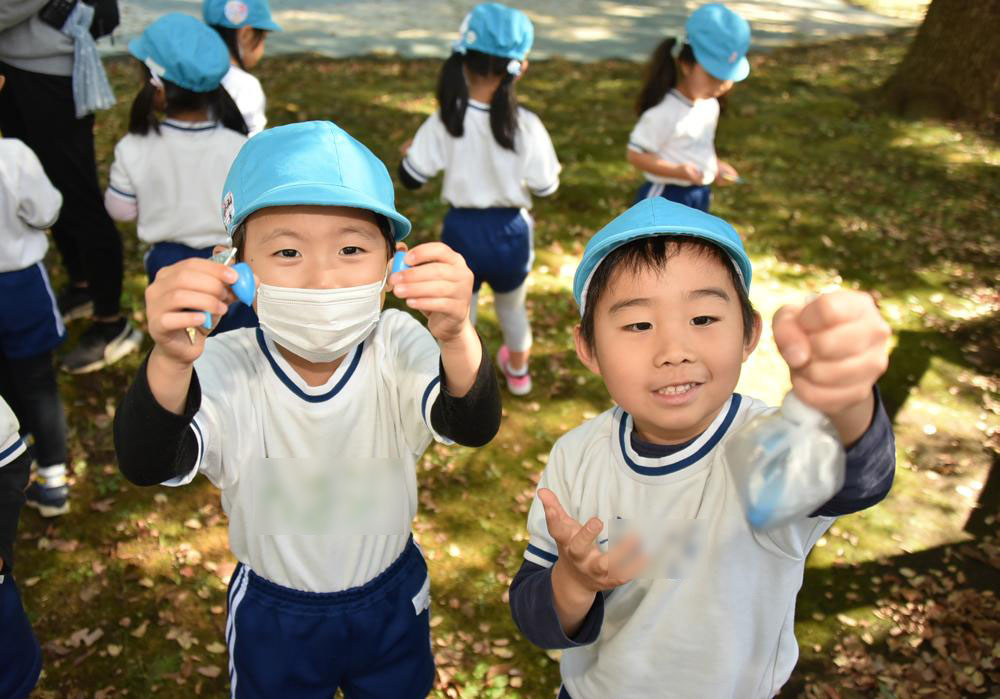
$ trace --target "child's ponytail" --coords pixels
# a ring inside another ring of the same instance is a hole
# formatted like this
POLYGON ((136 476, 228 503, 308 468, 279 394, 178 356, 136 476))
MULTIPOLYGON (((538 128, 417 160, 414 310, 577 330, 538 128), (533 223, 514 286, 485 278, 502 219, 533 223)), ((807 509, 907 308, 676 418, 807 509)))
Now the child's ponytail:
POLYGON ((493 96, 490 107, 490 120, 491 128, 494 138, 500 146, 509 150, 514 150, 514 139, 517 129, 517 114, 518 106, 514 86, 514 76, 508 72, 503 77, 493 96))
POLYGON ((154 100, 156 93, 156 87, 150 82, 151 76, 148 68, 143 64, 142 70, 145 80, 142 87, 134 99, 130 111, 128 129, 129 133, 146 136, 151 130, 155 133, 159 134, 159 121, 155 113, 154 100))
POLYGON ((216 118, 225 127, 243 135, 249 135, 249 129, 241 112, 229 93, 221 84, 212 94, 212 103, 211 108, 216 118))
POLYGON ((464 132, 463 125, 465 114, 468 104, 469 95, 463 68, 464 56, 454 51, 444 63, 440 71, 437 89, 437 98, 442 122, 450 135, 457 138, 462 136, 464 132))
MULTIPOLYGON (((645 80, 636 102, 636 110, 639 115, 660 103, 669 91, 676 86, 678 78, 677 65, 673 56, 673 52, 677 42, 676 37, 668 37, 657 46, 653 53, 647 66, 645 80)), ((695 60, 690 44, 684 43, 677 60, 694 65, 695 60)))

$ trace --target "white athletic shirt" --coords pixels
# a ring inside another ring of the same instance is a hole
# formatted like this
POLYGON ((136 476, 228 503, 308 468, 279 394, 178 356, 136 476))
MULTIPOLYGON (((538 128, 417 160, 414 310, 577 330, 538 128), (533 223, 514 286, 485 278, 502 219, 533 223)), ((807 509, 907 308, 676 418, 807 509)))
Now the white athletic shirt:
POLYGON ((42 260, 48 248, 48 242, 45 230, 57 221, 62 204, 62 195, 49 181, 38 158, 30 148, 18 139, 2 138, 0 142, 0 273, 24 269, 42 260))
MULTIPOLYGON (((222 191, 230 166, 247 138, 217 122, 185 122, 167 119, 160 124, 160 133, 151 132, 146 135, 128 134, 115 146, 106 199, 110 202, 117 199, 123 203, 134 203, 137 207, 137 235, 146 243, 177 242, 196 248, 202 248, 224 243, 228 239, 221 213, 222 191)), ((117 213, 117 207, 108 206, 110 213, 117 213)))
MULTIPOLYGON (((693 163, 703 174, 702 184, 707 185, 714 181, 718 171, 718 163, 714 145, 714 139, 720 111, 718 100, 713 98, 693 102, 675 89, 669 92, 660 103, 644 112, 630 134, 628 148, 633 151, 654 153, 671 164, 693 163)), ((649 182, 690 186, 691 181, 662 177, 644 172, 645 177, 649 182)))
POLYGON ((407 173, 418 182, 424 183, 443 170, 442 199, 455 207, 470 208, 510 207, 531 208, 531 194, 546 196, 555 192, 559 184, 560 165, 548 133, 538 116, 526 109, 520 107, 513 151, 504 148, 497 143, 490 126, 489 104, 469 99, 463 123, 463 137, 456 138, 449 134, 438 113, 431 115, 419 128, 402 163, 407 173))
POLYGON ((249 137, 254 136, 265 128, 267 121, 265 113, 266 103, 266 98, 260 82, 255 76, 235 65, 231 65, 228 71, 222 79, 222 84, 233 100, 242 114, 249 130, 249 137))
POLYGON ((264 578, 293 589, 320 592, 338 591, 365 584, 389 566, 404 549, 417 508, 415 464, 433 438, 448 443, 430 429, 430 411, 439 391, 439 347, 427 329, 406 313, 387 309, 368 338, 350 351, 327 384, 309 388, 258 329, 239 329, 210 338, 195 367, 203 398, 192 425, 200 452, 194 471, 166 485, 186 484, 200 471, 221 490, 222 505, 229 518, 229 546, 238 559, 264 578), (278 530, 265 517, 261 498, 273 484, 266 478, 329 476, 348 465, 368 469, 375 460, 391 469, 392 477, 382 481, 380 506, 394 522, 393 532, 358 535, 329 527, 330 521, 348 508, 325 504, 323 492, 336 498, 341 493, 326 480, 314 488, 311 480, 302 486, 313 490, 292 503, 289 518, 278 530), (299 514, 313 506, 320 508, 318 529, 301 529, 299 514))
MULTIPOLYGON (((563 650, 561 665, 562 680, 573 699, 728 697, 747 699, 772 697, 789 677, 799 653, 794 634, 795 599, 803 578, 805 556, 834 520, 828 517, 804 518, 765 535, 749 528, 722 447, 727 436, 753 416, 771 410, 758 401, 734 394, 708 429, 684 450, 660 459, 638 456, 631 444, 632 418, 617 406, 564 435, 554 446, 539 484, 554 491, 568 514, 581 523, 596 515, 606 524, 597 544, 607 551, 610 525, 618 518, 640 523, 640 529, 666 547, 693 532, 700 544, 683 555, 682 576, 635 580, 612 591, 605 601, 603 625, 595 643, 563 650)), ((536 496, 527 518, 530 541, 524 558, 547 568, 557 559, 557 546, 548 534, 544 511, 536 496)))
POLYGON ((26 446, 19 433, 19 423, 13 411, 1 396, 0 399, 0 468, 12 462, 26 450, 26 446))

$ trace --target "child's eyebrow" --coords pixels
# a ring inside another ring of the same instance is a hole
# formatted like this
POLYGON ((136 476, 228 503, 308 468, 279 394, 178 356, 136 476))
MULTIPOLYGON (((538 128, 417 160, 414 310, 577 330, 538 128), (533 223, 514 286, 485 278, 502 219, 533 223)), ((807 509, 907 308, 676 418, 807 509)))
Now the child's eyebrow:
POLYGON ((637 298, 625 299, 612 305, 609 310, 609 314, 614 314, 627 308, 634 307, 648 307, 652 305, 652 302, 650 298, 641 297, 637 298))
POLYGON ((687 296, 689 300, 694 300, 706 297, 716 297, 726 302, 730 301, 730 296, 724 289, 717 287, 708 287, 706 288, 698 289, 688 292, 687 296))
POLYGON ((285 236, 302 240, 305 236, 294 230, 286 228, 275 228, 264 235, 260 243, 266 243, 276 238, 285 236))

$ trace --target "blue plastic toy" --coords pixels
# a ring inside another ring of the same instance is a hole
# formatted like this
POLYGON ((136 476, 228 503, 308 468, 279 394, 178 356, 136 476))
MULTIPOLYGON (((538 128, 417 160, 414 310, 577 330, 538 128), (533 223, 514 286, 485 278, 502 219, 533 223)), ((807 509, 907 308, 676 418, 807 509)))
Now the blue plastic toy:
POLYGON ((406 251, 398 251, 394 254, 392 268, 392 274, 394 274, 412 268, 405 263, 406 251))

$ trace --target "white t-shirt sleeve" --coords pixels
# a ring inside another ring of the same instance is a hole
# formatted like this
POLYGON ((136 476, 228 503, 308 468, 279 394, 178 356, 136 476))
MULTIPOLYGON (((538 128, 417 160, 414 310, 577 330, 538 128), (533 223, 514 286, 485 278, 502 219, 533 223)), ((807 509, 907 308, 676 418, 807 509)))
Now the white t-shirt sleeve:
POLYGON ((447 132, 439 114, 436 113, 427 118, 418 130, 407 153, 403 159, 402 164, 407 173, 414 179, 421 183, 425 183, 439 173, 445 167, 447 155, 446 147, 447 141, 451 137, 447 132))
POLYGON ((132 201, 136 201, 136 188, 129 173, 127 164, 128 156, 128 143, 126 138, 116 143, 113 160, 110 171, 108 192, 120 198, 132 201))
MULTIPOLYGON (((549 567, 555 563, 558 558, 558 546, 549 533, 543 505, 536 492, 528 512, 528 526, 529 541, 524 554, 525 559, 540 566, 549 567)), ((570 488, 566 480, 565 458, 564 449, 558 441, 552 448, 546 465, 538 484, 538 488, 547 488, 554 493, 565 511, 572 517, 577 518, 576 505, 572 502, 570 488)))
POLYGON ((22 144, 18 157, 20 164, 17 188, 17 212, 20 219, 33 228, 44 229, 54 224, 58 218, 62 203, 62 195, 49 181, 40 162, 35 154, 28 146, 22 144))
POLYGON ((525 123, 524 135, 527 152, 527 158, 525 164, 525 183, 530 191, 537 196, 547 196, 552 194, 558 189, 561 167, 549 134, 539 118, 534 114, 525 110, 521 115, 525 123))
POLYGON ((19 423, 13 411, 0 396, 0 467, 4 466, 20 456, 27 449, 19 433, 19 423))
POLYGON ((222 80, 223 86, 232 98, 243 117, 249 131, 248 135, 253 136, 263 130, 267 124, 266 113, 266 98, 260 81, 253 75, 232 65, 222 80))
POLYGON ((440 349, 430 332, 409 314, 402 312, 392 312, 383 315, 384 321, 390 323, 390 333, 387 350, 395 360, 393 369, 401 422, 405 435, 405 442, 416 455, 425 450, 432 439, 445 444, 452 444, 451 440, 435 432, 431 426, 431 409, 441 389, 440 376, 440 349))
POLYGON ((672 114, 662 103, 645 111, 640 117, 629 137, 628 149, 638 152, 649 152, 656 153, 663 149, 672 132, 675 121, 672 114))
POLYGON ((189 473, 164 483, 168 486, 180 486, 191 482, 200 471, 218 488, 225 489, 234 486, 238 478, 238 455, 229 453, 239 442, 240 429, 246 429, 245 421, 252 420, 247 387, 252 379, 249 365, 239 353, 210 337, 203 354, 194 364, 201 388, 201 404, 189 428, 195 436, 197 447, 196 463, 189 473))

